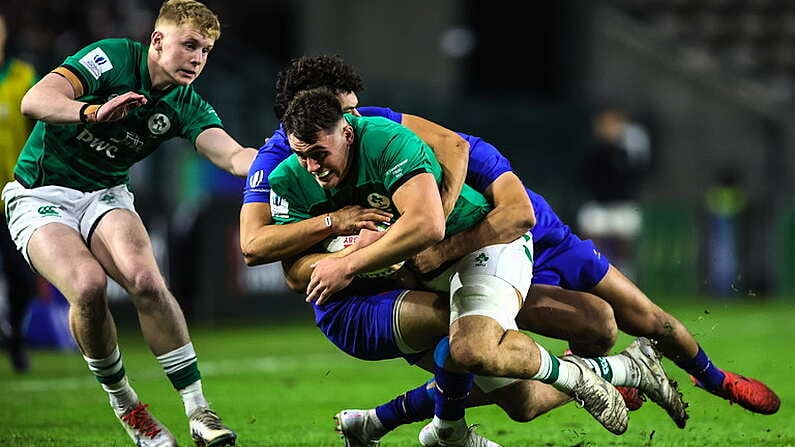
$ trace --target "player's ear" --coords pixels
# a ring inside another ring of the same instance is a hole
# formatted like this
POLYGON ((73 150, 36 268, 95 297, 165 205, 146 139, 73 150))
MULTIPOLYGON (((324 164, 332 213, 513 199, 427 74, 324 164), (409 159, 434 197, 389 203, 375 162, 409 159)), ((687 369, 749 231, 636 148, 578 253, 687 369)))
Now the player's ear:
POLYGON ((354 133, 352 128, 353 127, 348 124, 348 125, 344 126, 343 131, 346 141, 347 144, 352 144, 354 139, 354 133))
POLYGON ((151 46, 157 51, 161 51, 162 49, 163 34, 162 32, 158 30, 154 30, 151 35, 151 46))

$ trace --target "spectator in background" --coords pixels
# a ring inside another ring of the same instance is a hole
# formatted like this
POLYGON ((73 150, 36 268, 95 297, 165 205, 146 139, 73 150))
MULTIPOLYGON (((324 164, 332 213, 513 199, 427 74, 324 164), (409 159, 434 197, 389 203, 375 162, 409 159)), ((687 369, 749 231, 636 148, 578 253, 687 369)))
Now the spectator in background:
MULTIPOLYGON (((6 57, 6 45, 9 33, 4 13, 0 10, 0 184, 4 184, 13 180, 13 169, 17 158, 32 128, 33 122, 22 115, 20 108, 22 97, 38 79, 34 68, 28 63, 21 60, 6 57)), ((7 320, 3 322, 3 331, 7 337, 6 344, 13 370, 17 372, 26 372, 29 368, 29 361, 25 347, 22 324, 27 305, 35 292, 35 276, 22 256, 16 249, 9 233, 3 204, 0 228, 0 255, 6 287, 8 306, 7 320)))
POLYGON ((746 210, 747 200, 741 181, 739 169, 727 167, 718 172, 712 185, 710 185, 705 194, 705 227, 706 257, 705 262, 707 282, 707 292, 715 296, 725 297, 737 293, 741 286, 740 282, 742 268, 741 261, 744 257, 741 252, 743 231, 743 214, 746 210))
POLYGON ((605 108, 595 115, 593 126, 594 144, 592 150, 587 154, 581 167, 581 174, 588 199, 578 212, 578 225, 582 235, 592 240, 617 267, 631 278, 635 278, 633 261, 634 245, 642 225, 642 214, 636 201, 639 187, 650 165, 651 155, 650 139, 646 128, 641 124, 631 121, 625 112, 617 108, 605 108))

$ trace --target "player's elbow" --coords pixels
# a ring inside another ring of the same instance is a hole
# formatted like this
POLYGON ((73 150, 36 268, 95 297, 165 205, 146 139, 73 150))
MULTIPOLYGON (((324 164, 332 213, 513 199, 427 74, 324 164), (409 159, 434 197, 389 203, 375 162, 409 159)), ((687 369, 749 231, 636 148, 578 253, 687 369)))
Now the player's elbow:
POLYGON ((291 275, 286 271, 284 276, 287 287, 292 291, 298 293, 305 293, 308 285, 308 281, 302 280, 291 275))
POLYGON ((243 252, 242 252, 245 264, 250 267, 260 265, 264 263, 261 259, 261 258, 250 252, 244 250, 243 252))
POLYGON ((534 213, 533 209, 531 205, 526 205, 522 204, 516 206, 515 214, 519 223, 521 228, 532 229, 536 224, 536 217, 534 213))
POLYGON ((253 242, 243 243, 241 240, 241 251, 246 265, 250 267, 272 262, 273 261, 262 255, 262 251, 257 249, 253 246, 253 242))
POLYGON ((37 102, 35 99, 35 94, 32 87, 23 97, 20 106, 20 112, 26 117, 34 120, 42 118, 42 115, 38 111, 37 102))
POLYGON ((431 223, 420 233, 423 235, 424 249, 439 242, 444 239, 446 227, 443 219, 432 219, 428 221, 431 223))
POLYGON ((461 156, 466 157, 469 155, 469 151, 470 147, 469 142, 459 135, 459 134, 455 133, 452 135, 448 135, 448 137, 453 139, 453 146, 458 154, 461 156))

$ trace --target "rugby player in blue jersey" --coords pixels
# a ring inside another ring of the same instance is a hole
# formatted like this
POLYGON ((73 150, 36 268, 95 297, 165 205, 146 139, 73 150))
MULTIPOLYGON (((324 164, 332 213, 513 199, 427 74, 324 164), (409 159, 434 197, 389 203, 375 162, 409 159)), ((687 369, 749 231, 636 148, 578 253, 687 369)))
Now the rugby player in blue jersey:
MULTIPOLYGON (((256 263, 268 254, 257 250, 245 250, 246 246, 251 246, 252 239, 246 236, 262 236, 262 230, 270 230, 273 239, 261 238, 265 243, 270 242, 283 245, 275 250, 283 253, 303 244, 299 251, 314 244, 313 240, 307 241, 306 237, 312 238, 311 230, 313 224, 305 221, 300 223, 310 231, 292 233, 302 235, 290 245, 282 244, 285 239, 280 236, 276 239, 274 231, 286 231, 285 227, 273 228, 263 224, 263 219, 269 220, 270 216, 267 210, 268 190, 267 175, 263 174, 289 154, 283 132, 277 131, 260 152, 259 165, 262 169, 252 169, 246 199, 241 216, 241 240, 249 262, 256 263), (251 219, 253 214, 260 214, 260 217, 251 219)), ((400 308, 400 314, 407 318, 401 318, 400 325, 403 326, 404 320, 409 320, 409 326, 403 333, 412 334, 412 329, 423 325, 434 326, 426 337, 439 337, 439 331, 444 330, 448 318, 446 306, 435 302, 436 296, 426 293, 413 291, 408 293, 395 293, 377 297, 357 297, 363 300, 381 301, 381 307, 385 309, 387 319, 392 319, 393 309, 400 308), (416 319, 403 314, 416 314, 416 319)), ((518 393, 505 390, 506 400, 500 404, 517 420, 528 420, 538 414, 563 402, 559 395, 547 400, 546 408, 541 402, 545 399, 534 400, 530 398, 516 399, 517 396, 538 395, 538 392, 518 393)), ((348 315, 339 312, 315 308, 318 315, 318 324, 331 339, 345 351, 357 357, 373 359, 372 354, 364 354, 367 350, 372 348, 365 340, 360 341, 361 346, 357 347, 353 335, 347 338, 332 334, 334 322, 338 324, 348 315)), ((529 202, 525 191, 514 175, 513 179, 519 186, 514 202, 526 201, 529 209, 529 202)), ((397 348, 392 345, 391 350, 377 352, 378 358, 387 358, 397 353, 397 348)), ((501 207, 497 207, 494 211, 504 222, 506 203, 501 207)), ((408 339, 399 341, 410 341, 409 346, 425 346, 420 341, 408 339)), ((417 117, 409 117, 415 125, 424 121, 417 117)), ((332 232, 331 228, 325 228, 326 233, 313 237, 325 237, 332 232)), ((669 388, 667 398, 679 398, 669 388)), ((626 362, 626 357, 616 356, 615 362, 626 362)), ((504 381, 496 386, 490 386, 489 391, 505 385, 504 381)), ((444 132, 431 132, 431 140, 444 132)), ((684 414, 679 399, 679 409, 674 411, 679 414, 684 414)), ((617 373, 615 383, 628 384, 620 380, 617 373)), ((334 222, 337 217, 325 216, 334 222)), ((432 122, 423 124, 432 128, 432 122)), ((655 396, 661 393, 650 390, 655 396)), ((623 365, 616 365, 618 371, 623 365)), ((391 332, 387 338, 393 339, 391 332)), ((488 224, 484 226, 493 230, 488 224)), ((324 225, 317 225, 322 229, 324 225)), ((521 234, 521 228, 517 234, 521 234)), ((383 326, 389 326, 388 322, 383 326)))
MULTIPOLYGON (((606 352, 615 341, 617 320, 619 327, 629 333, 650 335, 657 340, 663 352, 692 374, 701 385, 716 394, 753 411, 765 414, 774 413, 780 405, 777 396, 760 382, 715 368, 692 337, 679 322, 651 302, 644 294, 594 250, 589 241, 579 241, 557 217, 541 196, 527 190, 536 212, 536 225, 533 229, 536 256, 533 285, 517 320, 520 327, 542 334, 569 340, 573 350, 584 355, 597 355, 606 352), (567 272, 584 266, 584 276, 572 275, 567 272), (611 305, 615 311, 616 321, 612 319, 611 305)), ((358 104, 356 94, 363 89, 362 81, 352 68, 336 57, 321 56, 316 58, 298 58, 279 76, 275 109, 278 117, 292 96, 300 89, 326 85, 338 91, 346 109, 350 110, 358 104)), ((492 146, 477 144, 479 139, 468 137, 473 147, 468 180, 479 189, 484 188, 501 175, 510 172, 510 165, 492 146), (478 146, 489 149, 480 152, 478 146)), ((245 253, 246 241, 253 241, 271 219, 267 212, 259 219, 246 218, 246 207, 256 206, 256 199, 245 204, 240 223, 249 225, 246 232, 241 224, 241 236, 248 232, 250 239, 241 238, 245 253)), ((448 249, 432 249, 414 259, 421 272, 430 270, 441 262, 440 254, 456 255, 449 247, 465 249, 465 244, 448 243, 448 249)), ((387 109, 363 108, 363 112, 385 116, 410 127, 416 124, 417 117, 398 114, 387 109)), ((263 251, 252 249, 246 257, 250 263, 266 262, 268 250, 263 251)), ((259 161, 267 160, 263 167, 268 170, 268 158, 274 154, 267 144, 260 151, 259 161)), ((411 395, 406 393, 401 399, 410 399, 411 395)))

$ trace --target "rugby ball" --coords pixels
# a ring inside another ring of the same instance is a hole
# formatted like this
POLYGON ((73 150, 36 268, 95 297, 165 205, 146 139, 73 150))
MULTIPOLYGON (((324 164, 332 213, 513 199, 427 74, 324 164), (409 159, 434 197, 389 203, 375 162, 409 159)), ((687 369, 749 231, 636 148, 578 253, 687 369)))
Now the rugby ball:
MULTIPOLYGON (((359 235, 349 235, 345 236, 332 236, 323 241, 323 245, 327 252, 331 253, 340 251, 355 243, 358 239, 359 235)), ((393 274, 397 271, 404 265, 405 261, 401 261, 390 266, 370 272, 362 273, 358 274, 357 277, 370 279, 387 277, 393 274)), ((386 231, 390 227, 386 224, 376 224, 378 231, 386 231)))

